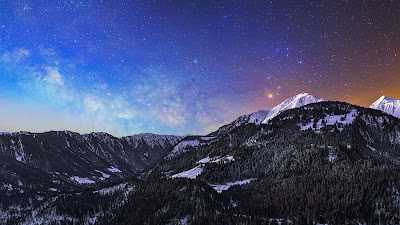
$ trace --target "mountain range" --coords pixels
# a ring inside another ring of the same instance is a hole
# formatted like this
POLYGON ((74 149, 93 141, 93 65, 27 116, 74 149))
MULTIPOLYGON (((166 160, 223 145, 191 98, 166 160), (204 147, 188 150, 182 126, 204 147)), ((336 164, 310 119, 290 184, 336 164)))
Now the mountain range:
POLYGON ((306 224, 315 223, 342 224, 349 223, 374 224, 378 222, 388 224, 399 223, 400 197, 400 100, 381 96, 369 109, 347 103, 330 101, 302 93, 286 100, 269 111, 262 110, 243 116, 205 136, 180 136, 147 134, 118 138, 105 133, 94 133, 82 135, 70 131, 38 133, 21 132, 15 133, 1 133, 0 138, 1 153, 0 184, 0 224, 156 224, 239 224, 279 223, 306 224))
POLYGON ((31 133, 27 132, 7 133, 0 134, 0 159, 1 163, 0 172, 0 192, 2 209, 16 206, 19 210, 6 210, 6 212, 0 212, 0 223, 4 223, 5 218, 23 213, 25 209, 29 209, 35 204, 43 199, 56 193, 78 190, 87 187, 98 185, 105 182, 111 182, 138 175, 157 164, 169 151, 175 145, 180 141, 183 137, 168 135, 142 134, 119 138, 105 133, 94 133, 82 135, 68 131, 53 131, 42 133, 31 133))

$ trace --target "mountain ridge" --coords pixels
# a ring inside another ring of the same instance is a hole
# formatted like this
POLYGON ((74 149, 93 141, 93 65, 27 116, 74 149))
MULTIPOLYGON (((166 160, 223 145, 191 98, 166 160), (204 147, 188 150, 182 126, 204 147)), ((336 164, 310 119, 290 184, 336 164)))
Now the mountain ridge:
POLYGON ((42 204, 39 209, 25 214, 21 221, 26 224, 44 219, 49 222, 63 221, 72 218, 79 223, 89 223, 95 218, 101 224, 131 224, 135 221, 146 221, 149 217, 154 223, 171 224, 187 223, 192 224, 204 223, 211 224, 273 224, 280 223, 309 224, 376 224, 380 222, 384 224, 397 224, 400 218, 398 214, 400 194, 400 119, 381 111, 336 101, 323 101, 284 111, 264 124, 247 123, 234 128, 226 135, 218 137, 190 137, 184 141, 199 141, 195 149, 180 152, 172 157, 166 157, 138 181, 127 184, 120 182, 115 185, 66 195, 60 194, 42 204), (76 202, 85 202, 79 212, 71 211, 76 202), (193 204, 198 207, 189 212, 186 208, 193 208, 193 204), (143 214, 134 213, 141 207, 143 214), (110 204, 114 210, 109 214, 110 204))

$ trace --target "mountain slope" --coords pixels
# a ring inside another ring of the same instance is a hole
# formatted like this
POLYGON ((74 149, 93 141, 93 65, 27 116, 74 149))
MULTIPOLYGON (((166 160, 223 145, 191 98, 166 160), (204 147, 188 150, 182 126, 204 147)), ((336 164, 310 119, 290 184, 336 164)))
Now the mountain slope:
POLYGON ((314 96, 307 93, 301 93, 285 100, 285 101, 278 105, 273 108, 269 111, 260 110, 256 112, 238 117, 237 119, 230 123, 221 127, 216 131, 208 135, 215 136, 222 136, 233 130, 234 128, 244 124, 251 123, 258 124, 263 123, 267 123, 271 119, 278 115, 282 112, 286 110, 300 107, 304 105, 323 101, 327 101, 314 96))
POLYGON ((178 156, 161 162, 148 177, 154 179, 161 177, 185 177, 202 181, 219 190, 238 204, 238 210, 246 215, 260 218, 288 218, 293 221, 301 221, 305 224, 315 222, 332 224, 359 223, 375 224, 379 219, 387 224, 396 223, 400 217, 396 212, 400 209, 397 201, 400 191, 400 122, 397 118, 382 112, 345 103, 324 101, 284 111, 265 124, 244 124, 235 128, 224 136, 210 144, 199 146, 196 151, 185 152, 178 156), (297 202, 308 202, 300 206, 297 202), (243 184, 234 186, 231 184, 243 184))
POLYGON ((387 96, 382 96, 375 102, 370 106, 370 108, 377 109, 392 115, 396 117, 400 118, 400 99, 391 98, 385 97, 387 96))
POLYGON ((203 183, 198 181, 190 181, 182 179, 165 179, 149 181, 142 181, 134 179, 109 186, 92 190, 85 190, 80 192, 65 194, 60 194, 47 200, 41 205, 25 215, 21 219, 8 222, 12 224, 64 224, 68 223, 79 224, 116 224, 114 225, 131 224, 226 224, 226 216, 230 203, 228 198, 217 194, 214 190, 203 183))

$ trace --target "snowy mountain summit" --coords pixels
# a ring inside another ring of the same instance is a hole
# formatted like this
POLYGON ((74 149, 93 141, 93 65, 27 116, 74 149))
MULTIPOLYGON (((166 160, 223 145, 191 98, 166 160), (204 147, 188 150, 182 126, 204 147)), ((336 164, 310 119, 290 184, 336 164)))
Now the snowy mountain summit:
POLYGON ((262 122, 262 123, 266 123, 271 119, 275 117, 281 113, 282 112, 286 110, 297 108, 308 104, 315 103, 323 101, 327 101, 327 100, 319 98, 310 94, 306 93, 302 93, 287 99, 285 101, 271 109, 268 114, 262 122))
POLYGON ((400 118, 400 99, 393 98, 389 98, 385 96, 382 96, 375 102, 370 106, 370 108, 380 110, 387 113, 399 118, 400 118))

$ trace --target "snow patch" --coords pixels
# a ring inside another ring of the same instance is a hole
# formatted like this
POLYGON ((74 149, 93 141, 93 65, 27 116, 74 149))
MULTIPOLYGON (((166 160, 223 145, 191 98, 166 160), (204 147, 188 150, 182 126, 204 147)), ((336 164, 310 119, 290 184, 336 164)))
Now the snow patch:
MULTIPOLYGON (((88 217, 87 220, 89 224, 95 224, 97 220, 97 217, 100 215, 96 215, 92 217, 88 217)), ((99 212, 98 214, 100 214, 99 212)))
POLYGON ((235 161, 234 157, 232 156, 226 155, 228 156, 220 157, 212 157, 214 158, 207 157, 202 159, 197 162, 197 164, 202 164, 213 163, 217 163, 221 162, 226 163, 233 161, 235 161))
POLYGON ((96 182, 88 178, 84 178, 76 176, 72 176, 74 177, 70 177, 71 180, 77 182, 81 184, 92 184, 96 182))
MULTIPOLYGON (((24 151, 24 144, 23 146, 21 138, 19 138, 18 143, 18 147, 12 146, 13 149, 15 149, 15 159, 20 162, 24 162, 25 164, 26 160, 26 159, 24 151)), ((11 140, 13 146, 15 143, 15 141, 11 140)))
POLYGON ((194 179, 199 175, 200 175, 203 169, 202 169, 201 165, 199 165, 189 170, 185 171, 182 172, 171 176, 171 178, 183 178, 194 179))
POLYGON ((201 137, 202 140, 208 141, 216 138, 217 137, 201 137))
POLYGON ((70 144, 68 140, 67 141, 67 137, 65 140, 66 140, 66 145, 69 149, 70 145, 70 144))
POLYGON ((369 145, 366 146, 373 151, 377 151, 375 148, 369 145))
POLYGON ((210 186, 218 192, 220 192, 228 190, 231 186, 236 185, 242 185, 250 183, 252 180, 256 180, 253 178, 251 179, 241 180, 239 181, 231 182, 224 184, 219 184, 221 185, 215 184, 210 184, 210 186))
POLYGON ((13 189, 13 185, 11 184, 5 184, 2 186, 8 190, 8 191, 12 191, 13 189))
POLYGON ((110 171, 110 172, 117 173, 121 173, 122 171, 117 168, 113 166, 112 166, 109 168, 106 169, 110 171))
POLYGON ((336 154, 335 156, 331 151, 329 151, 328 160, 330 162, 334 162, 336 158, 336 154))
POLYGON ((180 223, 178 224, 185 225, 189 224, 189 220, 186 216, 186 218, 184 218, 179 221, 180 223))
POLYGON ((103 172, 99 170, 95 170, 95 171, 100 173, 103 177, 104 178, 109 178, 110 176, 110 175, 103 172))
POLYGON ((21 155, 19 155, 16 151, 15 156, 17 161, 22 162, 24 161, 24 157, 21 155))

